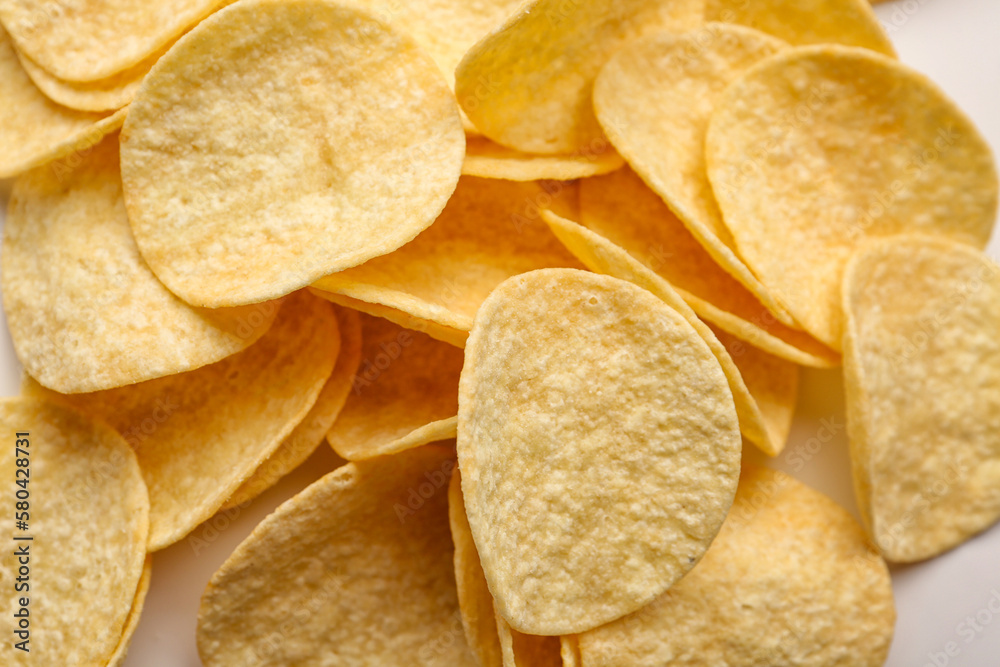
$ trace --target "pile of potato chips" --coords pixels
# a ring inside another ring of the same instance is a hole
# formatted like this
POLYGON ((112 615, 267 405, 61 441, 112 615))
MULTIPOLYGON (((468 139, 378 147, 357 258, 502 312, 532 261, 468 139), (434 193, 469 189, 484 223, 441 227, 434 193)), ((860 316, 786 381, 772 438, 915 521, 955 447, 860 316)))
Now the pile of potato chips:
MULTIPOLYGON (((156 552, 183 539, 220 510, 248 503, 327 443, 345 462, 269 515, 214 575, 202 599, 196 642, 205 665, 754 666, 881 665, 892 641, 895 613, 887 563, 921 561, 954 547, 1000 520, 1000 268, 982 253, 997 218, 998 180, 992 152, 973 124, 932 82, 900 63, 865 0, 436 0, 424 4, 365 0, 178 0, 173 3, 0 1, 0 177, 16 176, 2 243, 2 297, 13 343, 25 370, 22 397, 0 401, 0 514, 16 511, 15 470, 30 469, 31 653, 0 644, 0 664, 121 665, 142 610, 156 552), (831 500, 788 476, 744 462, 747 447, 775 457, 786 444, 794 415, 800 369, 844 367, 853 475, 864 527, 831 500), (30 460, 14 453, 22 433, 31 433, 30 460)), ((7 627, 18 604, 16 555, 4 545, 0 559, 0 604, 7 627)))

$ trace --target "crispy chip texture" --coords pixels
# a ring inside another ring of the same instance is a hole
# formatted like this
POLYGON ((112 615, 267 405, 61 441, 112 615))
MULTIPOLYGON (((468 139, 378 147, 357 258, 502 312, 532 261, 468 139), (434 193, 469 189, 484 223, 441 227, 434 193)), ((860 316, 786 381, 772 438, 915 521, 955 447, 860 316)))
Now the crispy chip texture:
MULTIPOLYGON (((22 608, 18 598, 30 596, 30 653, 16 649, 13 632, 0 646, 0 663, 6 665, 39 664, 34 658, 41 650, 44 664, 72 666, 104 665, 110 659, 123 634, 142 573, 149 522, 149 502, 136 457, 123 438, 106 425, 88 420, 84 415, 42 400, 11 398, 0 401, 0 425, 5 446, 0 454, 0 472, 6 483, 0 486, 0 501, 13 513, 18 479, 28 479, 30 498, 29 530, 16 532, 12 516, 4 532, 7 545, 0 556, 0 613, 9 620, 22 608), (30 592, 14 590, 21 565, 30 568, 30 592), (27 550, 27 563, 14 553, 24 546, 27 550), (12 542, 14 536, 33 536, 33 541, 12 542)), ((17 622, 4 621, 8 629, 17 622)))
POLYGON ((706 0, 706 20, 741 24, 776 36, 793 45, 803 45, 831 43, 870 49, 888 56, 896 56, 890 40, 882 28, 877 17, 866 0, 728 0, 706 0))
POLYGON ((444 207, 459 178, 464 152, 464 134, 454 98, 433 62, 410 39, 355 8, 323 0, 243 0, 210 17, 185 36, 153 67, 132 104, 122 135, 122 175, 129 218, 143 258, 169 289, 192 304, 213 307, 239 305, 281 296, 327 275, 395 250, 430 225, 444 207))
POLYGON ((325 439, 328 432, 347 401, 361 360, 361 322, 358 313, 346 308, 336 307, 335 311, 340 338, 340 347, 333 370, 308 414, 285 439, 279 447, 234 493, 225 504, 224 509, 241 505, 254 499, 304 462, 325 439))
MULTIPOLYGON (((740 368, 734 361, 729 352, 710 327, 702 322, 674 288, 656 274, 606 239, 577 224, 546 211, 542 216, 565 244, 593 271, 626 280, 650 292, 683 316, 706 343, 719 363, 729 383, 743 435, 768 455, 777 455, 784 445, 784 439, 772 439, 772 433, 781 436, 770 424, 767 416, 748 387, 740 368)), ((761 361, 752 358, 743 362, 752 372, 757 370, 754 366, 761 361)), ((739 343, 730 340, 729 344, 736 352, 746 353, 739 343)), ((770 384, 770 380, 753 379, 757 389, 770 384)), ((756 356, 765 353, 755 350, 749 354, 756 356)))
POLYGON ((648 606, 635 613, 579 637, 580 654, 586 667, 655 666, 700 667, 707 665, 826 667, 877 667, 884 664, 892 638, 895 614, 888 568, 873 550, 857 522, 835 502, 786 475, 763 468, 748 467, 742 476, 733 509, 705 557, 688 575, 648 606))
POLYGON ((563 667, 582 667, 582 662, 579 649, 578 635, 565 635, 560 638, 561 642, 561 655, 563 662, 563 667))
POLYGON ((68 3, 53 3, 46 0, 0 0, 0 19, 21 52, 54 76, 71 81, 92 81, 107 78, 132 67, 174 39, 186 29, 206 16, 227 0, 172 0, 168 2, 151 3, 145 0, 80 0, 68 3))
POLYGON ((94 145, 105 135, 120 127, 125 117, 124 110, 111 115, 76 111, 55 104, 36 88, 22 66, 7 33, 0 27, 0 99, 4 100, 0 107, 0 179, 12 176, 94 145))
POLYGON ((424 0, 420 2, 397 2, 387 3, 382 0, 359 0, 358 4, 369 7, 375 16, 401 30, 409 33, 437 64, 451 86, 454 87, 455 70, 464 55, 474 44, 505 19, 517 8, 522 0, 424 0))
POLYGON ((762 449, 766 454, 777 455, 785 447, 792 426, 797 400, 800 370, 797 365, 754 347, 716 327, 710 327, 735 364, 748 390, 759 410, 768 438, 762 449))
POLYGON ((140 619, 151 580, 152 570, 152 555, 147 553, 131 608, 126 619, 122 635, 114 652, 107 663, 107 667, 123 667, 131 640, 140 619))
POLYGON ((480 132, 500 144, 529 153, 571 153, 594 150, 607 143, 591 107, 591 91, 594 79, 607 58, 631 38, 660 29, 688 29, 700 24, 705 0, 591 0, 587 2, 566 2, 562 0, 532 0, 523 4, 507 21, 471 48, 456 70, 456 94, 461 105, 480 132))
POLYGON ((458 403, 458 381, 464 358, 462 350, 431 338, 425 334, 402 328, 384 319, 361 314, 362 328, 361 362, 350 384, 350 396, 326 437, 336 453, 348 460, 359 460, 396 452, 455 436, 458 403))
POLYGON ((468 331, 481 303, 498 284, 511 276, 540 268, 580 265, 537 216, 539 209, 571 186, 556 182, 541 184, 463 177, 449 203, 433 225, 408 244, 388 255, 370 260, 363 265, 321 278, 313 286, 322 290, 397 309, 421 319, 435 322, 450 329, 468 331))
POLYGON ((562 661, 560 656, 561 644, 559 637, 526 635, 513 629, 496 611, 471 533, 462 494, 460 472, 455 469, 449 487, 449 513, 452 536, 455 547, 454 559, 458 599, 466 638, 481 667, 562 667, 562 661))
POLYGON ((447 485, 454 463, 451 447, 430 446, 391 456, 347 465, 327 475, 284 504, 260 524, 213 577, 203 597, 199 617, 197 648, 206 667, 253 664, 262 666, 360 664, 408 667, 472 667, 476 662, 464 640, 456 596, 448 518, 447 485))
POLYGON ((732 237, 722 220, 706 172, 704 156, 704 134, 716 100, 727 85, 748 67, 788 46, 782 42, 752 29, 713 23, 686 34, 658 33, 633 42, 622 48, 603 68, 594 85, 595 114, 614 145, 634 169, 669 206, 718 265, 735 278, 786 325, 796 325, 769 292, 738 257, 732 237))
POLYGON ((622 167, 625 161, 613 150, 608 149, 583 154, 561 155, 540 155, 526 153, 497 144, 483 137, 467 138, 466 154, 462 171, 463 175, 519 181, 531 181, 547 179, 572 180, 612 172, 622 167))
POLYGON ((502 651, 502 667, 562 667, 561 648, 560 636, 542 636, 525 634, 513 629, 499 613, 495 613, 495 623, 502 651))
POLYGON ((117 110, 129 104, 152 66, 168 50, 164 48, 136 65, 112 76, 95 81, 79 82, 61 79, 51 74, 23 55, 19 54, 21 64, 34 84, 50 99, 63 106, 82 111, 100 112, 117 110))
MULTIPOLYGON (((649 270, 670 283, 699 316, 735 336, 780 357, 806 366, 829 367, 839 364, 838 355, 805 333, 782 324, 759 300, 720 266, 656 194, 631 170, 627 168, 608 175, 580 181, 580 219, 583 225, 625 251, 649 270)), ((569 244, 570 250, 576 254, 575 245, 569 244)))
POLYGON ((547 269, 512 278, 500 285, 481 307, 469 339, 459 392, 458 450, 467 513, 488 583, 503 617, 519 632, 549 635, 573 633, 610 621, 647 604, 691 568, 711 542, 732 502, 739 470, 741 442, 732 393, 717 358, 685 318, 649 292, 615 278, 569 269, 547 269))
POLYGON ((87 392, 117 387, 199 368, 245 349, 269 329, 277 311, 274 303, 215 310, 193 308, 168 291, 147 267, 134 243, 124 207, 118 168, 118 137, 113 135, 94 148, 71 174, 62 178, 47 167, 25 175, 15 183, 4 231, 2 262, 2 290, 6 316, 16 351, 27 372, 45 386, 64 393, 87 392))
POLYGON ((463 349, 469 332, 444 325, 437 322, 412 315, 399 309, 376 303, 371 303, 343 295, 329 292, 310 286, 309 290, 315 295, 347 308, 379 318, 385 319, 401 327, 427 334, 432 338, 463 349))
POLYGON ((468 522, 462 493, 460 471, 456 468, 452 475, 449 486, 449 520, 454 549, 454 562, 457 596, 465 637, 477 660, 480 667, 503 667, 503 656, 498 631, 498 618, 494 609, 493 598, 489 590, 468 522))
POLYGON ((181 539, 200 523, 214 514, 253 472, 270 457, 311 409, 333 368, 340 344, 336 321, 330 305, 302 291, 287 299, 273 327, 256 343, 240 353, 200 369, 131 386, 86 394, 62 395, 43 390, 37 384, 25 391, 65 402, 104 419, 122 433, 136 451, 149 492, 151 510, 149 550, 156 551, 181 539))
POLYGON ((840 346, 843 325, 840 292, 843 267, 852 251, 867 238, 908 232, 937 234, 982 247, 990 237, 997 206, 997 174, 989 146, 964 114, 929 80, 895 61, 862 49, 834 46, 793 49, 759 63, 731 85, 719 99, 706 136, 707 170, 724 218, 745 261, 809 333, 837 350, 840 346))
POLYGON ((900 237, 880 241, 859 253, 850 263, 844 281, 844 307, 847 319, 844 349, 849 433, 856 490, 862 515, 876 544, 888 560, 907 562, 928 558, 957 545, 1000 519, 1000 384, 1000 268, 975 249, 941 239, 900 237))

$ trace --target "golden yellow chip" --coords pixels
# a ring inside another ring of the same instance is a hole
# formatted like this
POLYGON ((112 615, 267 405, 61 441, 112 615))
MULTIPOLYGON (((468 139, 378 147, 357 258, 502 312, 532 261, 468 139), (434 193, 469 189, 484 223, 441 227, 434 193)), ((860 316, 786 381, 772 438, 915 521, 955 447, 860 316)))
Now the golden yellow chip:
POLYGON ((358 4, 369 8, 374 16, 398 29, 409 33, 437 64, 450 85, 454 86, 455 70, 465 53, 480 39, 510 15, 520 4, 521 0, 427 0, 420 2, 385 2, 381 0, 359 0, 358 4))
POLYGON ((631 615, 579 636, 580 654, 586 667, 656 666, 701 667, 708 665, 827 667, 834 665, 879 667, 885 663, 892 637, 895 613, 888 568, 871 547, 858 523, 832 500, 782 473, 750 466, 743 472, 733 509, 704 559, 683 579, 651 604, 631 615))
POLYGON ((243 0, 211 16, 184 37, 152 68, 131 106, 122 136, 122 174, 129 219, 144 260, 171 291, 192 304, 211 307, 239 305, 279 297, 329 274, 396 250, 430 225, 444 207, 459 178, 464 152, 464 134, 455 99, 432 60, 407 36, 396 32, 357 8, 321 0, 243 0))
POLYGON ((529 153, 551 154, 593 151, 607 143, 591 108, 591 90, 594 78, 607 59, 621 46, 641 34, 662 29, 690 29, 702 22, 704 0, 591 0, 583 3, 560 0, 529 0, 505 22, 471 48, 456 69, 456 94, 461 105, 478 130, 497 143, 529 153))
POLYGON ((458 405, 458 381, 464 358, 462 350, 431 338, 425 334, 397 326, 385 319, 362 315, 362 339, 361 362, 352 380, 350 395, 326 437, 337 454, 348 460, 360 460, 397 452, 455 436, 458 405))
POLYGON ((93 81, 107 78, 134 66, 172 41, 185 30, 230 0, 173 0, 168 3, 152 4, 144 0, 86 0, 70 3, 54 3, 47 0, 1 0, 0 5, 0 19, 21 52, 52 75, 70 81, 93 81))
POLYGON ((362 343, 361 322, 357 312, 337 306, 335 310, 340 339, 339 353, 332 372, 309 412, 280 445, 233 494, 221 509, 225 509, 248 503, 307 460, 323 441, 346 402, 354 383, 354 379, 361 360, 362 343))
POLYGON ((787 48, 786 44, 763 33, 742 27, 715 23, 685 34, 659 33, 635 41, 622 48, 602 69, 593 88, 595 114, 613 144, 640 176, 665 201, 717 264, 744 286, 784 325, 797 326, 771 293, 750 271, 736 252, 733 239, 722 220, 706 172, 704 156, 704 134, 717 97, 734 78, 756 62, 787 48))
POLYGON ((464 348, 467 337, 468 331, 446 326, 434 321, 414 316, 399 309, 376 303, 371 303, 339 294, 328 292, 311 286, 308 291, 337 305, 379 318, 385 319, 401 327, 427 334, 430 337, 456 347, 464 348))
POLYGON ((183 538, 200 523, 213 515, 283 442, 310 410, 333 369, 339 346, 338 326, 330 305, 302 291, 287 298, 272 329, 246 350, 199 369, 121 388, 85 394, 61 395, 30 384, 24 393, 60 400, 107 421, 125 437, 135 450, 150 496, 150 551, 161 549, 183 538))
MULTIPOLYGON (((683 316, 707 344, 719 363, 729 383, 739 418, 741 433, 764 452, 773 456, 780 452, 785 442, 780 430, 773 426, 774 411, 769 408, 766 414, 748 387, 740 369, 711 328, 702 321, 669 283, 606 239, 577 224, 546 211, 543 216, 557 235, 591 270, 628 281, 650 292, 683 316), (780 437, 776 441, 771 434, 780 437)), ((752 363, 743 362, 753 372, 770 365, 758 357, 763 351, 754 350, 752 363)), ((753 379, 755 389, 766 398, 769 392, 761 392, 762 387, 770 387, 772 380, 753 379)), ((742 353, 744 349, 732 342, 733 349, 742 353)))
POLYGON ((106 667, 123 667, 131 640, 140 619, 151 580, 152 570, 152 555, 147 553, 132 605, 125 622, 123 631, 116 648, 111 657, 106 664, 106 667))
POLYGON ((760 446, 764 452, 774 456, 782 451, 788 439, 792 424, 798 397, 799 366, 754 347, 716 327, 709 325, 716 337, 726 350, 739 371, 741 377, 760 412, 760 418, 767 433, 770 446, 760 446))
POLYGON ((202 599, 197 635, 199 654, 206 667, 259 664, 270 665, 368 664, 389 667, 473 667, 476 663, 464 639, 457 600, 449 534, 447 485, 455 463, 451 447, 429 446, 391 456, 345 465, 311 485, 264 520, 214 575, 202 599))
POLYGON ((88 392, 122 386, 199 368, 245 349, 269 329, 279 307, 274 303, 215 310, 193 308, 168 291, 147 267, 134 243, 124 207, 118 167, 118 136, 113 134, 91 150, 74 172, 62 178, 46 167, 20 177, 13 190, 4 230, 2 261, 2 288, 5 311, 15 349, 27 372, 45 386, 63 393, 88 392))
POLYGON ((561 637, 561 655, 563 663, 563 667, 582 667, 582 660, 580 655, 578 637, 577 635, 566 635, 561 637))
MULTIPOLYGON (((424 0, 420 2, 386 2, 382 0, 360 0, 360 4, 370 9, 374 16, 398 29, 411 35, 436 63, 453 90, 456 67, 469 48, 512 13, 522 0, 424 0)), ((474 135, 479 134, 463 112, 463 121, 466 131, 474 135)))
POLYGON ((498 617, 494 609, 494 605, 469 526, 462 493, 460 472, 457 468, 453 471, 448 490, 450 527, 454 548, 454 562, 457 596, 465 637, 480 667, 503 667, 503 655, 498 632, 498 617))
POLYGON ((569 269, 547 269, 516 276, 501 284, 481 307, 468 342, 459 391, 458 451, 467 513, 489 587, 505 620, 515 629, 528 634, 551 635, 574 633, 600 625, 642 607, 686 573, 707 549, 732 501, 740 465, 741 441, 732 392, 714 353, 686 319, 652 294, 620 279, 569 269))
POLYGON ((149 523, 149 501, 136 457, 123 438, 106 425, 90 421, 85 415, 45 401, 9 398, 0 401, 0 436, 5 444, 0 453, 0 502, 9 513, 4 531, 5 544, 0 556, 0 607, 7 635, 0 645, 0 665, 106 665, 122 638, 142 574, 149 523))
POLYGON ((487 178, 521 181, 533 181, 549 179, 565 181, 608 173, 623 167, 624 161, 616 152, 605 145, 600 150, 582 154, 562 155, 540 155, 526 153, 497 144, 483 137, 467 138, 466 154, 462 171, 463 175, 487 178))
POLYGON ((775 355, 805 366, 830 367, 839 364, 839 355, 804 332, 786 326, 751 293, 722 268, 653 191, 629 168, 611 174, 582 181, 580 187, 580 220, 586 227, 627 252, 647 268, 671 284, 699 316, 733 335, 775 355))
POLYGON ((540 268, 580 265, 539 218, 539 210, 573 187, 559 182, 530 183, 463 177, 449 203, 433 225, 408 244, 388 255, 372 259, 362 265, 327 276, 314 283, 317 289, 392 308, 454 330, 469 331, 480 304, 499 283, 511 276, 540 268))
POLYGON ((495 618, 496 627, 502 651, 502 667, 562 667, 561 648, 560 636, 541 636, 524 634, 512 628, 500 614, 496 611, 495 618))
POLYGON ((967 117, 931 81, 895 61, 863 49, 834 46, 796 48, 761 62, 726 89, 716 105, 706 136, 707 171, 726 223, 744 260, 809 333, 835 349, 840 348, 843 323, 840 295, 843 267, 851 253, 867 238, 908 232, 936 234, 981 247, 988 241, 997 209, 997 174, 990 148, 967 117))
POLYGON ((0 107, 0 178, 10 177, 55 160, 69 156, 66 164, 56 164, 51 167, 56 175, 70 171, 79 159, 79 154, 87 151, 105 135, 119 128, 125 119, 125 110, 110 115, 75 111, 55 104, 36 88, 22 66, 7 33, 0 26, 0 99, 4 100, 0 107))
POLYGON ((745 25, 778 37, 793 45, 802 45, 831 43, 870 49, 888 56, 896 56, 892 44, 867 0, 707 0, 705 17, 709 21, 721 21, 745 25))
POLYGON ((116 110, 129 104, 151 67, 166 52, 167 48, 163 48, 138 64, 113 76, 95 81, 80 82, 61 79, 51 74, 23 55, 19 54, 21 64, 35 85, 51 100, 70 109, 95 112, 116 110))
POLYGON ((888 560, 907 562, 931 557, 957 545, 1000 519, 1000 338, 1000 268, 977 250, 942 239, 901 236, 876 242, 852 258, 845 275, 843 299, 847 322, 844 346, 849 437, 858 504, 875 543, 888 560))
POLYGON ((562 667, 560 638, 526 635, 513 629, 496 611, 470 530, 461 489, 460 473, 457 469, 453 472, 449 487, 449 514, 452 537, 455 547, 454 559, 458 599, 466 638, 481 667, 562 667))

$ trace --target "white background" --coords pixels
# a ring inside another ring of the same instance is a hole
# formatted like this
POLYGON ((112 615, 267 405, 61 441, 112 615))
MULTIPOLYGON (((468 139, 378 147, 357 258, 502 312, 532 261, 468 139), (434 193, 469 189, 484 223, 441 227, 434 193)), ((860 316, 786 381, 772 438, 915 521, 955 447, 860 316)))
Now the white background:
MULTIPOLYGON (((1000 615, 988 608, 1000 609, 1000 529, 999 525, 959 548, 926 563, 891 568, 899 617, 889 663, 890 667, 1000 667, 1000 615)), ((220 515, 195 530, 187 539, 155 555, 152 585, 142 619, 129 652, 127 667, 194 667, 200 664, 194 641, 199 598, 209 578, 236 546, 276 506, 331 469, 335 461, 325 445, 298 470, 235 516, 220 515)), ((930 76, 972 117, 996 151, 1000 153, 1000 0, 899 0, 876 7, 903 61, 930 76)), ((838 371, 804 372, 799 410, 787 450, 770 463, 833 497, 857 516, 849 476, 844 427, 843 387, 838 371), (832 439, 825 438, 824 424, 837 432, 832 439)), ((0 395, 17 394, 20 372, 4 325, 0 334, 0 395)), ((991 257, 1000 258, 1000 237, 995 233, 990 246, 991 257)), ((3 214, 10 183, 0 181, 3 214)))

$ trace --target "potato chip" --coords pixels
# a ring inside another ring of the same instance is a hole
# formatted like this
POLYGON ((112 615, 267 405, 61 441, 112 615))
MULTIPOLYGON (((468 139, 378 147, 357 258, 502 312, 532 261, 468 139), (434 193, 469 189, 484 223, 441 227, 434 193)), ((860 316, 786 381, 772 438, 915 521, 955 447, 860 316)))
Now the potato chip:
POLYGON ((585 226, 626 251, 634 258, 671 284, 699 316, 733 335, 777 356, 806 366, 829 367, 839 364, 839 356, 804 332, 785 326, 752 294, 719 266, 659 197, 629 168, 608 175, 582 181, 580 188, 580 219, 585 226))
POLYGON ((533 181, 549 179, 567 181, 612 172, 623 166, 624 160, 612 149, 608 148, 595 152, 567 155, 540 155, 526 153, 497 144, 483 137, 467 138, 466 154, 462 171, 463 175, 517 181, 533 181))
POLYGON ((460 472, 455 469, 449 487, 449 514, 452 537, 455 547, 454 559, 458 599, 466 638, 481 667, 562 667, 560 638, 526 635, 512 629, 496 611, 470 530, 461 489, 460 472))
POLYGON ((502 667, 562 667, 561 648, 560 638, 556 636, 542 636, 525 634, 513 629, 499 613, 495 613, 495 621, 502 652, 502 667))
POLYGON ((0 27, 0 97, 4 102, 0 107, 0 178, 6 178, 69 155, 76 151, 84 151, 100 141, 101 137, 119 128, 124 121, 125 110, 110 115, 75 111, 55 104, 37 89, 21 65, 7 33, 0 27))
POLYGON ((766 430, 771 447, 770 451, 765 447, 761 447, 767 454, 776 455, 785 447, 791 429, 797 401, 800 370, 797 365, 754 347, 716 327, 709 325, 717 339, 723 345, 739 371, 741 377, 760 412, 760 418, 766 430))
POLYGON ((457 602, 448 519, 447 488, 454 461, 451 447, 429 446, 387 457, 349 464, 330 473, 287 502, 263 521, 214 575, 202 599, 197 636, 199 653, 206 667, 254 664, 259 666, 357 664, 409 667, 473 667, 476 663, 464 639, 457 602))
POLYGON ((6 315, 15 349, 27 372, 45 386, 64 393, 88 392, 122 386, 199 368, 247 348, 271 326, 279 306, 273 303, 218 310, 192 308, 167 290, 144 263, 132 237, 122 198, 121 183, 118 171, 118 136, 113 134, 92 150, 72 173, 62 179, 49 169, 37 169, 16 181, 4 230, 2 261, 2 289, 6 315))
POLYGON ((463 177, 449 203, 433 225, 408 244, 391 254, 373 259, 359 266, 324 277, 312 285, 318 289, 397 309, 418 318, 460 331, 469 331, 480 304, 499 283, 511 276, 539 268, 581 266, 537 216, 537 211, 572 187, 559 183, 528 183, 463 177))
POLYGON ((929 80, 895 61, 862 49, 834 46, 793 49, 759 63, 731 85, 719 99, 706 136, 707 171, 726 223, 744 260, 806 330, 831 347, 840 349, 843 321, 839 292, 845 262, 865 238, 909 232, 938 234, 981 247, 989 238, 997 208, 997 174, 989 146, 966 116, 929 80))
POLYGON ((97 112, 117 110, 129 104, 151 67, 166 52, 167 48, 163 48, 138 64, 113 76, 95 81, 80 82, 61 79, 51 74, 26 57, 19 54, 21 64, 35 85, 50 99, 59 104, 76 110, 97 112))
POLYGON ((361 360, 361 322, 357 312, 338 306, 335 310, 340 338, 339 354, 331 374, 306 417, 298 424, 279 447, 230 497, 221 510, 241 505, 252 500, 295 469, 311 456, 318 446, 324 442, 327 434, 346 402, 361 360))
POLYGON ((135 630, 138 625, 150 584, 152 572, 152 555, 147 553, 132 605, 125 622, 123 632, 115 651, 107 663, 107 667, 123 667, 130 643, 135 630))
POLYGON ((467 513, 489 587, 505 620, 517 631, 542 635, 568 634, 592 628, 642 607, 688 571, 707 549, 733 499, 740 463, 741 441, 732 392, 716 357, 686 319, 655 296, 623 280, 570 269, 547 269, 516 276, 501 284, 481 307, 468 342, 459 391, 458 451, 467 513))
POLYGON ((208 15, 227 0, 173 0, 168 3, 150 3, 143 0, 86 0, 69 4, 52 3, 47 0, 0 0, 0 21, 10 33, 19 51, 56 77, 71 81, 93 81, 108 78, 134 66, 172 41, 185 30, 208 15))
POLYGON ((846 270, 843 299, 847 320, 844 349, 849 437, 858 503, 873 539, 887 559, 900 562, 922 560, 952 548, 1000 519, 1000 338, 1000 268, 976 250, 944 239, 901 237, 877 241, 853 257, 846 270))
POLYGON ((895 613, 889 572, 884 562, 872 549, 860 526, 849 514, 830 499, 785 474, 749 465, 743 474, 732 511, 705 557, 689 574, 651 604, 633 614, 579 636, 579 650, 586 667, 655 666, 700 667, 708 665, 827 667, 834 665, 873 667, 884 665, 892 639, 895 613))
MULTIPOLYGON (((435 61, 453 90, 455 79, 455 69, 469 48, 515 10, 522 0, 479 0, 472 2, 465 0, 425 0, 419 3, 401 2, 386 3, 382 0, 360 0, 375 16, 396 28, 411 35, 417 42, 435 61)), ((466 131, 474 136, 479 133, 463 112, 462 118, 466 131)))
POLYGON ((310 287, 310 292, 335 304, 386 320, 401 327, 424 333, 433 338, 459 348, 464 348, 468 332, 443 325, 433 321, 414 316, 401 310, 376 303, 372 303, 310 287))
POLYGON ((622 45, 642 34, 662 29, 689 29, 701 24, 705 0, 593 0, 584 3, 561 0, 531 0, 525 3, 504 23, 474 45, 463 58, 456 71, 456 94, 461 105, 478 130, 497 143, 529 153, 549 154, 585 152, 607 144, 591 108, 591 90, 594 78, 607 59, 622 45))
POLYGON ((337 454, 348 460, 360 460, 397 452, 431 442, 455 437, 458 405, 458 381, 464 358, 462 350, 433 339, 422 333, 402 328, 384 319, 361 315, 362 329, 361 363, 351 382, 351 391, 343 408, 327 435, 328 441, 337 454))
POLYGON ((432 224, 457 184, 464 155, 464 134, 454 97, 434 64, 412 40, 355 8, 321 0, 242 0, 207 19, 182 38, 150 71, 131 106, 122 136, 122 174, 129 217, 143 259, 170 290, 192 304, 211 307, 241 305, 281 296, 330 274, 395 250, 432 224))
POLYGON ((560 638, 561 642, 561 655, 563 663, 563 667, 582 667, 582 660, 580 655, 578 637, 577 635, 565 635, 560 638))
POLYGON ((502 650, 498 633, 497 616, 494 610, 493 598, 487 584, 469 526, 462 494, 460 473, 457 468, 453 471, 449 486, 449 520, 454 549, 454 562, 457 597, 466 639, 475 656, 480 667, 503 667, 502 650))
POLYGON ((706 20, 741 24, 778 37, 793 45, 805 45, 831 43, 865 48, 890 56, 895 56, 895 51, 878 18, 866 0, 740 0, 706 0, 706 20))
POLYGON ((670 207, 717 264, 754 295, 781 323, 799 328, 766 287, 761 284, 736 253, 733 239, 721 218, 706 172, 704 156, 704 135, 716 98, 734 78, 753 64, 788 47, 782 41, 743 27, 714 23, 685 34, 659 33, 637 40, 622 48, 603 68, 594 85, 594 110, 606 134, 632 167, 670 207))
MULTIPOLYGON (((652 293, 683 316, 702 338, 715 356, 728 380, 739 418, 741 433, 765 453, 773 456, 780 452, 786 439, 773 440, 771 434, 781 435, 779 431, 769 424, 769 420, 775 419, 775 410, 769 408, 767 416, 749 389, 740 369, 711 328, 701 321, 672 286, 615 245, 583 227, 546 211, 544 217, 558 236, 593 271, 626 280, 652 293)), ((747 364, 751 371, 762 370, 761 366, 768 366, 761 360, 747 364)), ((757 391, 770 384, 771 380, 754 380, 757 391)), ((741 354, 746 354, 745 349, 734 342, 730 345, 741 354)), ((756 356, 765 353, 755 350, 751 354, 756 356)))
POLYGON ((398 29, 409 33, 437 64, 451 87, 454 87, 455 70, 464 55, 475 43, 507 18, 520 4, 521 0, 428 0, 418 3, 397 2, 387 3, 381 0, 360 0, 359 4, 369 8, 374 16, 398 29))
POLYGON ((120 388, 85 394, 63 395, 42 389, 37 383, 24 392, 63 401, 111 423, 136 451, 150 495, 150 535, 148 549, 153 552, 180 540, 204 520, 212 516, 275 451, 310 411, 332 370, 340 347, 336 319, 329 305, 303 292, 289 297, 274 325, 259 341, 242 352, 200 369, 120 388))
POLYGON ((44 665, 105 665, 121 640, 143 569, 149 521, 148 498, 136 458, 124 440, 107 425, 91 421, 81 414, 44 401, 9 398, 0 401, 0 423, 4 445, 0 454, 0 472, 5 483, 0 486, 0 502, 10 513, 5 535, 9 541, 0 554, 0 608, 8 635, 0 646, 0 665, 38 664, 33 658, 40 653, 44 665))

